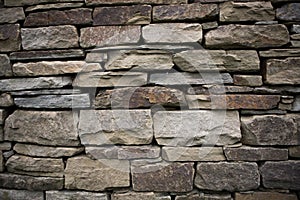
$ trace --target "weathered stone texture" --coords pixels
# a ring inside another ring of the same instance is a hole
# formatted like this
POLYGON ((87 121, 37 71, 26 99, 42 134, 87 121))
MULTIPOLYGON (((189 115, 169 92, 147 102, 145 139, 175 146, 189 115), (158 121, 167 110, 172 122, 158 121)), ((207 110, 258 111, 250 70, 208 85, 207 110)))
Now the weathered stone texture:
POLYGON ((193 192, 192 192, 185 195, 180 195, 176 196, 175 200, 232 200, 231 195, 229 194, 208 194, 193 192))
POLYGON ((0 54, 0 77, 3 76, 12 76, 12 70, 10 61, 8 56, 4 54, 0 54))
POLYGON ((64 200, 68 199, 77 200, 108 200, 107 194, 101 193, 97 193, 78 191, 46 191, 46 199, 49 200, 64 200))
POLYGON ((300 49, 270 49, 272 50, 259 51, 259 56, 265 58, 274 58, 287 57, 300 56, 300 49))
POLYGON ((5 25, 0 25, 0 52, 3 52, 16 51, 20 50, 21 46, 20 27, 20 25, 18 24, 3 24, 5 25))
POLYGON ((300 33, 300 25, 294 24, 293 23, 291 30, 293 33, 300 33))
POLYGON ((160 155, 160 149, 159 147, 151 146, 126 146, 128 147, 123 147, 118 149, 118 159, 143 159, 158 158, 160 155))
POLYGON ((260 184, 260 177, 257 164, 255 163, 232 163, 221 162, 217 163, 197 163, 197 171, 195 180, 195 184, 197 188, 202 189, 220 191, 224 190, 233 192, 234 191, 243 191, 252 190, 258 188, 260 184))
POLYGON ((40 192, 33 191, 21 190, 12 190, 0 189, 0 197, 4 197, 5 200, 7 199, 8 200, 42 200, 44 199, 44 195, 42 191, 40 192))
POLYGON ((277 19, 285 21, 300 21, 300 3, 287 3, 289 4, 284 4, 284 5, 277 9, 276 10, 276 15, 277 19))
POLYGON ((250 193, 236 193, 235 195, 235 199, 238 200, 262 200, 266 199, 279 200, 297 200, 297 196, 294 194, 288 194, 276 192, 252 192, 250 193))
POLYGON ((44 3, 49 3, 66 2, 84 2, 84 0, 4 0, 5 7, 6 6, 23 6, 39 4, 44 3))
POLYGON ((17 7, 15 8, 0 8, 0 23, 14 23, 20 20, 24 20, 25 18, 25 14, 22 7, 17 7))
POLYGON ((83 3, 54 3, 50 4, 46 4, 36 5, 30 6, 25 9, 26 12, 30 12, 40 10, 58 9, 67 8, 74 8, 81 7, 85 4, 83 3))
POLYGON ((4 161, 2 153, 2 151, 0 151, 0 172, 3 172, 4 170, 4 161))
POLYGON ((111 4, 180 4, 187 3, 187 0, 86 0, 86 4, 89 5, 94 5, 111 4))
POLYGON ((113 193, 112 196, 112 200, 132 200, 136 199, 151 200, 171 200, 171 198, 170 196, 158 193, 148 192, 128 192, 124 193, 120 192, 121 193, 113 193))
POLYGON ((14 101, 12 97, 9 93, 2 93, 0 96, 0 107, 9 107, 14 105, 14 101))
POLYGON ((295 101, 294 99, 292 110, 295 111, 300 111, 300 96, 298 96, 300 95, 296 96, 295 101))
POLYGON ((247 86, 262 86, 263 84, 262 80, 262 76, 254 75, 234 75, 233 80, 234 80, 234 84, 236 85, 247 86))
POLYGON ((289 147, 289 156, 292 157, 296 158, 300 158, 300 146, 292 146, 294 147, 289 147))

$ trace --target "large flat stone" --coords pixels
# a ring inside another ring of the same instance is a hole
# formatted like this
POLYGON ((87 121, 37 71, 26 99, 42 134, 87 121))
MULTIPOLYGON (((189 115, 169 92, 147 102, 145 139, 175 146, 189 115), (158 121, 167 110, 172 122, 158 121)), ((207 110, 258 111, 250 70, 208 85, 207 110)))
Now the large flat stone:
POLYGON ((175 199, 176 200, 208 200, 232 200, 231 195, 229 194, 209 194, 199 193, 195 191, 187 194, 177 195, 175 199))
POLYGON ((20 50, 21 46, 20 27, 20 25, 18 24, 2 24, 4 25, 0 25, 0 52, 3 52, 16 51, 20 50))
POLYGON ((86 4, 89 5, 103 5, 117 4, 115 5, 122 4, 180 4, 187 3, 187 0, 86 0, 86 4))
POLYGON ((0 23, 14 23, 18 21, 23 20, 25 19, 25 15, 24 11, 22 7, 18 7, 14 8, 0 8, 0 23))
POLYGON ((279 200, 297 200, 297 196, 294 194, 283 193, 275 192, 250 192, 252 193, 246 192, 248 193, 235 193, 235 199, 238 200, 262 200, 266 199, 279 200))
POLYGON ((198 86, 192 87, 188 89, 187 94, 193 95, 208 94, 216 94, 233 93, 248 93, 253 91, 254 89, 250 87, 241 86, 219 85, 204 85, 202 86, 198 86))
POLYGON ((2 198, 3 196, 5 200, 7 199, 8 200, 44 200, 44 195, 42 191, 38 192, 36 191, 18 190, 12 190, 0 189, 0 195, 2 198))
POLYGON ((81 2, 77 3, 76 2, 74 3, 56 3, 44 4, 29 6, 25 9, 25 12, 30 12, 40 10, 38 11, 44 10, 55 9, 72 8, 76 8, 83 7, 84 3, 79 3, 81 2))
POLYGON ((237 142, 241 139, 239 116, 238 112, 232 111, 225 112, 219 111, 203 111, 162 111, 155 113, 154 118, 154 134, 155 138, 159 145, 174 146, 191 146, 204 144, 209 145, 220 145, 233 144, 237 142))
POLYGON ((259 51, 259 56, 265 58, 272 58, 289 57, 298 56, 299 58, 300 54, 300 49, 295 48, 293 49, 273 49, 269 50, 259 51))
POLYGON ((234 75, 233 80, 234 78, 234 83, 235 85, 248 86, 261 86, 263 85, 262 76, 258 75, 234 75))
POLYGON ((30 90, 20 91, 10 92, 11 95, 15 97, 24 96, 31 96, 48 95, 65 95, 78 94, 83 93, 78 89, 43 89, 45 90, 41 89, 43 90, 30 90))
POLYGON ((50 3, 67 2, 84 2, 84 0, 4 0, 4 5, 7 6, 23 6, 39 4, 46 3, 50 3))
POLYGON ((160 148, 156 146, 123 146, 125 147, 118 148, 118 159, 147 159, 158 158, 160 155, 160 148))
POLYGON ((47 111, 27 111, 17 110, 11 115, 6 119, 5 128, 5 140, 11 141, 32 143, 37 144, 49 145, 58 146, 78 146, 80 143, 78 138, 78 134, 76 128, 76 118, 71 111, 59 111, 55 112, 47 111))
POLYGON ((46 191, 46 199, 49 200, 64 200, 68 199, 77 200, 108 200, 108 198, 107 194, 103 193, 98 193, 79 191, 46 191))
POLYGON ((10 61, 9 57, 5 54, 0 54, 0 77, 3 76, 12 76, 12 70, 10 61))
POLYGON ((289 4, 285 4, 279 8, 276 9, 276 15, 277 19, 285 21, 300 21, 300 3, 287 3, 289 4))
POLYGON ((171 197, 168 195, 158 193, 150 192, 122 192, 124 193, 121 192, 117 193, 113 193, 111 198, 113 199, 111 200, 133 200, 137 199, 148 200, 171 200, 171 197))

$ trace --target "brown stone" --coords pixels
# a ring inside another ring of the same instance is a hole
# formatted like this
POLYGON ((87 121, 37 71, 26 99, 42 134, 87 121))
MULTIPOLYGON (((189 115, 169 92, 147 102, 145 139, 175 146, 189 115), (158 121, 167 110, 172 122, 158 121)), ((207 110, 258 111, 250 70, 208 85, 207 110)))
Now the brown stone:
POLYGON ((9 93, 4 93, 0 94, 0 107, 9 107, 14 105, 14 101, 12 97, 9 93))
POLYGON ((25 18, 25 14, 22 7, 17 7, 15 8, 0 8, 0 23, 14 23, 18 21, 26 19, 25 18))
POLYGON ((300 3, 287 3, 289 4, 285 4, 279 8, 276 9, 276 15, 277 19, 285 21, 300 21, 300 3))
POLYGON ((235 200, 269 200, 267 199, 274 200, 297 200, 297 196, 294 194, 283 193, 275 192, 250 192, 252 193, 246 192, 248 193, 236 193, 235 196, 235 200))
POLYGON ((235 85, 248 86, 259 86, 263 85, 262 78, 262 76, 254 75, 234 75, 233 77, 234 83, 235 85))
POLYGON ((83 7, 84 3, 54 3, 50 4, 43 4, 30 6, 25 9, 26 12, 30 12, 40 10, 58 9, 67 8, 72 8, 83 7))
POLYGON ((9 57, 5 54, 0 54, 0 77, 3 76, 12 76, 12 70, 10 61, 9 57))
POLYGON ((296 158, 300 158, 300 146, 292 146, 294 147, 289 147, 289 156, 292 157, 296 158))
POLYGON ((112 4, 182 4, 187 3, 187 0, 86 0, 86 4, 89 5, 95 5, 112 4))
POLYGON ((18 24, 3 24, 5 25, 0 25, 0 52, 3 52, 16 51, 20 50, 21 44, 20 29, 20 25, 18 24))
POLYGON ((197 95, 198 94, 217 94, 234 93, 246 93, 254 91, 252 90, 254 89, 250 87, 236 86, 231 86, 213 85, 204 85, 202 86, 197 86, 189 88, 187 92, 189 94, 197 95))
POLYGON ((147 159, 158 158, 160 155, 160 148, 156 146, 123 146, 125 147, 118 148, 118 159, 147 159))

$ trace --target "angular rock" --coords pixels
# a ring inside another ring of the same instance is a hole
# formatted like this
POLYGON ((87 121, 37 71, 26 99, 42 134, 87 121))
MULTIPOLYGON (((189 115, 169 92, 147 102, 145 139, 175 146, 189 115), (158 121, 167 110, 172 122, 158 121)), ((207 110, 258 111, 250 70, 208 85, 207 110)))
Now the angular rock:
POLYGON ((260 177, 257 164, 255 163, 237 163, 220 162, 216 163, 197 163, 197 171, 195 179, 195 186, 201 190, 206 189, 204 190, 209 190, 220 191, 224 190, 232 192, 235 191, 244 191, 253 190, 258 188, 260 184, 260 177))
POLYGON ((292 146, 294 147, 289 147, 289 156, 292 157, 296 158, 300 158, 300 146, 292 146))
POLYGON ((294 194, 283 193, 275 192, 250 192, 252 193, 246 192, 248 193, 235 193, 235 199, 238 200, 261 200, 265 199, 280 200, 297 200, 297 196, 294 194))
POLYGON ((300 34, 293 34, 292 36, 291 34, 291 39, 294 40, 300 40, 300 34))
MULTIPOLYGON (((0 145, 0 151, 7 151, 11 150, 12 146, 13 145, 9 142, 1 142, 0 145)), ((0 131, 2 128, 1 126, 0 131)))
POLYGON ((300 25, 294 24, 293 23, 291 31, 294 33, 300 33, 300 25))
POLYGON ((150 24, 151 20, 151 15, 152 7, 149 5, 134 5, 132 6, 127 6, 105 7, 98 7, 94 9, 93 16, 93 24, 94 26, 101 25, 116 25, 135 24, 140 24, 138 25, 146 24, 150 24))
POLYGON ((233 80, 234 80, 234 84, 236 85, 247 86, 262 86, 263 84, 262 80, 262 76, 254 75, 234 75, 233 80))
POLYGON ((30 12, 40 10, 48 10, 53 9, 70 8, 83 7, 84 3, 56 3, 52 4, 46 4, 30 6, 25 9, 26 12, 30 12))
POLYGON ((290 41, 291 43, 290 47, 295 48, 300 48, 300 41, 298 40, 292 40, 290 41))
POLYGON ((112 200, 131 200, 135 199, 152 200, 171 200, 171 197, 167 195, 157 193, 149 192, 142 192, 144 193, 138 192, 129 192, 123 193, 119 192, 121 193, 113 193, 112 196, 112 200))
POLYGON ((159 147, 151 146, 131 146, 125 147, 125 146, 118 149, 118 159, 145 159, 158 158, 160 155, 160 149, 159 147))
POLYGON ((46 191, 46 199, 49 200, 64 200, 68 199, 77 200, 88 200, 86 199, 95 200, 108 200, 107 194, 103 193, 97 193, 78 191, 46 191))
POLYGON ((59 190, 63 189, 64 179, 65 178, 47 177, 37 177, 25 175, 21 175, 5 173, 1 173, 0 176, 0 187, 4 188, 13 189, 36 190, 35 191, 55 190, 59 190))
POLYGON ((31 96, 48 95, 63 95, 78 94, 83 93, 78 89, 51 89, 47 90, 48 89, 44 90, 31 90, 21 91, 11 92, 9 93, 13 96, 31 96))
POLYGON ((271 2, 236 2, 230 1, 222 4, 221 3, 220 10, 220 21, 225 22, 232 22, 251 21, 271 21, 275 19, 275 12, 272 6, 271 2))
POLYGON ((205 45, 209 48, 222 48, 226 49, 237 48, 260 48, 269 47, 267 48, 275 47, 279 47, 284 45, 289 42, 289 36, 287 28, 283 24, 269 25, 235 25, 227 25, 219 26, 217 29, 209 31, 205 36, 205 45))
POLYGON ((242 116, 241 120, 243 137, 242 140, 243 144, 256 145, 299 145, 300 143, 299 137, 300 131, 300 117, 296 115, 290 114, 288 115, 281 115, 283 116, 278 115, 246 116, 242 116))
POLYGON ((221 147, 163 147, 162 150, 162 158, 167 161, 221 161, 226 160, 221 147))
POLYGON ((222 71, 239 72, 258 71, 260 68, 260 63, 259 58, 256 51, 238 50, 224 51, 226 50, 188 50, 175 54, 174 58, 174 62, 181 70, 189 72, 214 71, 222 71))
POLYGON ((0 25, 0 52, 3 52, 16 51, 20 50, 21 46, 20 27, 20 25, 18 24, 3 24, 5 25, 0 25))
POLYGON ((131 166, 132 179, 133 189, 135 191, 143 191, 166 192, 187 192, 193 190, 193 182, 194 174, 193 163, 167 163, 161 162, 163 163, 159 163, 153 164, 140 166, 134 165, 131 166), (180 182, 173 181, 176 180, 180 180, 180 182))
POLYGON ((96 160, 105 159, 118 159, 118 152, 121 148, 117 146, 112 145, 112 146, 95 147, 91 146, 85 146, 85 152, 89 158, 96 160))
POLYGON ((186 4, 187 2, 187 0, 86 0, 86 4, 89 5, 93 5, 114 4, 118 5, 119 4, 186 4))
POLYGON ((232 111, 225 112, 219 111, 208 111, 161 111, 155 113, 154 118, 154 134, 155 138, 159 145, 174 146, 191 146, 204 144, 207 145, 220 145, 233 144, 241 140, 241 136, 240 127, 239 116, 238 112, 232 111), (209 121, 211 123, 206 123, 209 121))
POLYGON ((298 66, 299 66, 300 62, 300 58, 294 57, 288 57, 290 58, 282 59, 271 59, 267 60, 266 65, 265 75, 266 83, 275 85, 278 84, 300 84, 300 70, 298 66))
POLYGON ((189 94, 197 95, 198 94, 217 94, 234 93, 245 93, 252 92, 253 90, 253 88, 249 87, 235 86, 231 86, 213 85, 205 85, 203 86, 198 86, 189 88, 187 92, 189 94))
POLYGON ((14 23, 18 21, 26 19, 25 18, 25 14, 22 7, 17 7, 15 8, 0 8, 0 23, 14 23))
POLYGON ((106 62, 108 59, 108 55, 107 53, 97 52, 89 52, 91 53, 87 53, 86 56, 85 61, 88 62, 92 62, 90 63, 97 62, 97 63, 106 62))
MULTIPOLYGON (((4 133, 3 126, 0 126, 0 142, 2 142, 4 139, 4 133)), ((1 143, 0 144, 0 150, 1 148, 1 143)))
POLYGON ((255 161, 274 160, 288 160, 288 150, 286 149, 280 149, 267 147, 265 148, 259 148, 243 146, 244 147, 234 148, 224 148, 224 152, 227 159, 227 160, 234 161, 255 161))
POLYGON ((300 56, 300 49, 270 49, 272 50, 259 51, 259 53, 260 57, 267 58, 272 58, 287 57, 300 56))
POLYGON ((8 56, 4 54, 0 54, 0 77, 3 76, 10 76, 14 75, 12 74, 12 70, 10 60, 8 56))
POLYGON ((144 39, 146 43, 172 43, 172 44, 176 43, 201 42, 202 40, 202 27, 201 25, 196 23, 192 24, 182 23, 163 23, 161 24, 151 24, 143 27, 142 30, 142 34, 144 39))
POLYGON ((14 155, 8 159, 6 163, 6 167, 8 171, 9 172, 18 174, 29 175, 38 176, 59 177, 63 178, 64 164, 62 159, 44 158, 35 158, 24 156, 18 155, 14 155))
POLYGON ((292 161, 272 162, 270 162, 272 161, 264 163, 260 169, 260 172, 262 176, 262 182, 264 187, 267 188, 288 189, 295 190, 299 190, 300 188, 300 181, 299 183, 300 175, 299 173, 300 169, 300 162, 298 161, 292 161))
POLYGON ((4 5, 7 6, 23 6, 39 4, 45 3, 49 3, 66 2, 84 2, 84 0, 4 0, 4 5))
POLYGON ((5 140, 11 141, 32 143, 37 144, 59 146, 79 146, 80 142, 78 138, 78 134, 76 128, 77 120, 77 116, 73 115, 72 111, 59 111, 55 112, 47 111, 27 111, 17 110, 11 115, 6 119, 5 128, 5 140))
POLYGON ((0 189, 0 196, 4 198, 6 200, 6 199, 8 200, 12 199, 11 200, 44 200, 44 195, 42 191, 38 192, 36 191, 18 190, 12 190, 0 189))
POLYGON ((185 99, 184 94, 180 90, 162 87, 154 86, 156 87, 137 87, 123 88, 103 91, 98 94, 95 99, 95 107, 98 108, 111 108, 109 107, 116 108, 148 108, 154 105, 158 105, 170 107, 178 107, 187 105, 185 99))
POLYGON ((4 170, 4 162, 5 162, 3 158, 2 151, 0 151, 0 172, 3 172, 4 170))
POLYGON ((25 50, 44 49, 53 49, 57 48, 58 49, 67 48, 78 47, 78 34, 76 28, 76 27, 70 25, 66 25, 64 26, 54 26, 38 28, 23 28, 22 31, 22 45, 25 50))
POLYGON ((176 196, 175 200, 203 200, 232 200, 231 195, 229 194, 207 194, 201 193, 194 192, 184 195, 180 195, 176 196))
POLYGON ((128 145, 139 144, 151 144, 153 136, 152 124, 152 120, 150 110, 83 110, 80 112, 79 131, 80 138, 82 144, 87 145, 95 145, 118 144, 124 144, 128 145))
POLYGON ((207 30, 214 29, 218 27, 218 22, 216 21, 212 22, 208 22, 202 23, 202 26, 203 30, 207 30))
POLYGON ((0 93, 0 107, 9 107, 14 105, 14 101, 10 94, 6 93, 2 93, 1 95, 0 93))
POLYGON ((217 4, 204 4, 197 3, 193 4, 189 4, 173 5, 169 5, 155 6, 153 9, 153 20, 154 22, 171 21, 176 21, 191 20, 195 21, 213 19, 217 17, 218 13, 218 8, 217 4))
POLYGON ((141 35, 141 28, 138 26, 99 26, 97 27, 89 27, 80 29, 80 46, 84 48, 94 47, 99 46, 115 45, 126 44, 134 44, 138 43, 139 40, 141 35))
POLYGON ((79 157, 68 158, 67 165, 65 171, 65 189, 75 189, 93 191, 102 191, 108 188, 117 187, 130 187, 129 166, 129 161, 113 160, 93 160, 86 157, 81 156, 79 157))
POLYGON ((6 111, 2 109, 0 109, 0 125, 3 125, 8 114, 7 111, 6 111))
POLYGON ((284 4, 284 5, 277 9, 276 10, 276 15, 277 19, 285 21, 300 21, 300 3, 287 3, 289 4, 284 4))

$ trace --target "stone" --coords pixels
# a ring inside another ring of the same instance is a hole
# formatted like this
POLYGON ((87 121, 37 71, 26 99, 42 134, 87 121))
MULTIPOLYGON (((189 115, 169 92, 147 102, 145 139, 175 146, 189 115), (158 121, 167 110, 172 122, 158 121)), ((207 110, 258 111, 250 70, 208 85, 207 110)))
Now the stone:
POLYGON ((299 84, 300 82, 300 70, 298 66, 299 66, 300 62, 300 58, 294 57, 288 57, 290 58, 282 59, 271 59, 267 60, 266 64, 265 77, 265 81, 266 83, 275 85, 280 84, 299 84))
POLYGON ((293 147, 289 147, 289 156, 295 158, 300 158, 300 146, 291 146, 293 147))
POLYGON ((87 8, 74 8, 76 9, 64 10, 51 10, 43 12, 39 12, 31 13, 26 17, 24 24, 25 27, 48 26, 59 25, 87 25, 92 23, 92 10, 87 8))
POLYGON ((137 87, 123 88, 110 90, 106 90, 102 92, 98 93, 95 99, 95 108, 111 108, 109 107, 116 108, 150 108, 151 106, 158 105, 169 107, 178 107, 187 105, 185 99, 183 92, 179 90, 170 88, 156 86, 154 87, 137 87))
POLYGON ((263 186, 266 188, 291 189, 289 190, 299 190, 300 186, 300 181, 299 183, 300 175, 299 173, 300 169, 300 162, 298 161, 289 161, 275 162, 269 161, 262 165, 260 169, 260 174, 261 172, 263 186))
POLYGON ((262 80, 262 76, 254 75, 234 75, 233 77, 234 83, 235 85, 248 86, 262 86, 263 84, 262 80))
POLYGON ((3 151, 3 156, 5 160, 7 160, 14 155, 15 155, 15 152, 12 150, 4 152, 3 151))
POLYGON ((195 23, 191 24, 183 23, 162 23, 160 24, 151 24, 143 27, 142 30, 142 34, 144 39, 146 43, 183 43, 201 42, 202 40, 202 26, 199 24, 195 23))
POLYGON ((64 200, 68 199, 77 200, 108 200, 107 194, 103 193, 96 193, 80 191, 46 191, 46 199, 49 200, 64 200))
POLYGON ((25 6, 38 4, 49 3, 66 2, 84 2, 84 0, 4 0, 4 5, 7 6, 11 7, 12 6, 25 6))
POLYGON ((85 152, 88 157, 95 160, 106 159, 118 159, 118 151, 119 151, 121 147, 112 145, 110 146, 99 146, 95 147, 91 146, 85 146, 85 152))
POLYGON ((202 26, 203 30, 207 30, 214 29, 218 27, 218 22, 216 21, 212 22, 208 22, 202 23, 202 26))
POLYGON ((5 54, 0 54, 0 77, 4 76, 8 76, 7 77, 14 75, 12 73, 12 71, 11 65, 9 57, 5 54))
POLYGON ((5 120, 8 115, 7 111, 2 109, 0 109, 0 125, 4 125, 5 120))
POLYGON ((44 90, 31 90, 21 91, 11 92, 9 93, 13 96, 31 96, 48 95, 65 95, 78 94, 83 93, 78 89, 48 89, 44 90))
POLYGON ((44 195, 42 191, 36 191, 18 190, 12 190, 0 189, 0 196, 4 198, 6 200, 6 199, 9 200, 42 200, 44 199, 44 195))
POLYGON ((87 157, 80 156, 78 157, 72 157, 67 160, 67 165, 65 171, 65 188, 73 190, 74 189, 93 191, 102 191, 109 188, 118 187, 130 187, 129 165, 129 161, 121 160, 104 160, 106 159, 98 160, 93 160, 87 157))
POLYGON ((79 146, 80 142, 79 140, 76 126, 77 122, 77 116, 70 111, 58 111, 54 112, 50 111, 27 111, 17 110, 7 118, 5 124, 5 140, 11 141, 31 143, 44 145, 63 146, 79 146))
POLYGON ((278 94, 285 93, 294 94, 298 94, 300 91, 300 87, 294 86, 265 86, 263 87, 258 87, 254 89, 254 92, 257 93, 262 93, 266 94, 264 93, 278 94))
POLYGON ((156 22, 165 22, 176 21, 193 20, 191 21, 207 20, 216 18, 218 14, 218 8, 217 4, 207 4, 193 3, 195 4, 167 5, 157 6, 153 7, 153 21, 156 22))
POLYGON ((89 87, 94 88, 98 87, 102 88, 111 87, 118 87, 139 86, 146 85, 147 83, 147 77, 148 77, 147 73, 137 72, 91 72, 87 73, 79 73, 73 83, 73 86, 78 87, 89 87))
POLYGON ((84 54, 83 50, 77 49, 70 49, 66 50, 61 50, 35 51, 29 51, 15 52, 11 53, 9 58, 13 61, 36 60, 47 60, 62 59, 69 58, 67 59, 80 58, 84 58, 84 54))
POLYGON ((156 146, 125 146, 118 149, 118 159, 127 159, 125 160, 132 159, 145 159, 158 158, 160 155, 160 148, 156 146))
POLYGON ((58 177, 63 178, 64 164, 62 159, 44 158, 35 158, 19 155, 14 155, 8 159, 6 163, 6 167, 8 171, 9 172, 13 173, 26 175, 41 176, 54 177, 58 177))
POLYGON ((224 148, 224 152, 227 159, 227 160, 234 161, 255 161, 274 160, 288 160, 288 150, 286 149, 280 149, 267 147, 263 148, 250 147, 246 146, 241 146, 243 147, 235 148, 224 148))
POLYGON ((115 5, 122 4, 186 4, 187 2, 187 0, 86 0, 86 4, 89 5, 101 5, 106 4, 104 5, 117 4, 115 5))
POLYGON ((184 146, 207 145, 222 145, 233 144, 241 140, 241 136, 240 127, 239 116, 238 112, 234 111, 222 112, 224 111, 214 111, 201 110, 197 111, 160 111, 155 113, 153 118, 154 124, 154 135, 156 140, 159 145, 174 146, 184 146), (211 123, 207 123, 208 120, 211 123))
POLYGON ((291 30, 291 32, 296 33, 300 33, 300 23, 299 25, 295 24, 293 24, 291 30))
POLYGON ((279 109, 275 110, 241 110, 241 114, 244 115, 273 115, 271 114, 278 115, 283 115, 287 114, 287 111, 282 110, 278 110, 279 109))
POLYGON ((4 170, 4 162, 5 162, 3 158, 2 151, 0 151, 0 172, 3 172, 4 170))
POLYGON ((14 147, 14 152, 15 150, 18 154, 25 155, 35 157, 49 157, 54 158, 67 157, 71 157, 80 153, 84 151, 84 148, 80 147, 81 148, 63 147, 58 147, 42 146, 26 144, 17 143, 14 147))
POLYGON ((185 195, 180 195, 176 196, 175 200, 232 200, 231 195, 229 194, 208 194, 193 192, 190 193, 185 195))
POLYGON ((234 93, 246 93, 254 91, 252 90, 254 89, 250 87, 236 86, 231 86, 213 85, 205 85, 203 86, 197 86, 189 88, 187 92, 189 94, 195 95, 200 94, 217 94, 234 93))
POLYGON ((69 48, 78 47, 78 34, 75 26, 67 25, 63 26, 54 26, 38 28, 22 28, 22 45, 25 50, 46 49, 56 49, 69 48))
POLYGON ((290 39, 295 40, 300 40, 300 34, 294 34, 289 36, 292 38, 290 39))
MULTIPOLYGON (((3 126, 0 126, 0 142, 2 142, 4 141, 4 133, 3 126)), ((0 144, 0 151, 1 149, 1 143, 0 144)))
POLYGON ((55 9, 70 8, 83 7, 84 3, 56 3, 52 4, 46 4, 30 6, 25 9, 26 12, 30 12, 40 10, 46 10, 55 9))
POLYGON ((189 72, 214 71, 218 71, 241 72, 245 72, 258 71, 260 68, 260 63, 259 58, 256 51, 238 50, 232 50, 228 51, 222 50, 188 50, 175 54, 175 55, 173 60, 177 67, 184 71, 189 72))
POLYGON ((84 48, 95 47, 111 45, 130 44, 134 44, 138 43, 139 40, 141 35, 141 28, 138 26, 99 26, 95 27, 89 27, 80 29, 80 46, 84 48))
POLYGON ((211 48, 221 48, 225 49, 240 48, 266 48, 279 47, 284 45, 289 42, 289 36, 287 28, 283 24, 267 25, 242 25, 232 24, 230 25, 224 25, 220 26, 216 29, 209 31, 205 36, 205 43, 206 47, 211 48))
POLYGON ((158 193, 148 192, 142 192, 144 193, 138 192, 128 192, 124 193, 118 192, 120 193, 113 193, 111 199, 114 200, 131 200, 135 199, 152 200, 171 200, 171 198, 170 196, 158 193))
POLYGON ((16 51, 20 50, 21 46, 20 27, 20 25, 18 24, 2 24, 4 25, 0 25, 0 52, 3 52, 16 51))
POLYGON ((283 21, 300 21, 300 3, 287 3, 289 4, 285 4, 279 8, 276 9, 276 18, 283 21))
POLYGON ((86 58, 85 61, 88 62, 92 62, 90 63, 97 62, 99 63, 108 61, 108 55, 107 53, 97 52, 90 52, 86 54, 86 58))
POLYGON ((4 188, 13 189, 19 189, 40 191, 51 190, 59 190, 63 189, 64 182, 64 178, 50 177, 39 177, 24 175, 13 174, 7 173, 1 173, 0 176, 0 187, 4 188))
MULTIPOLYGON (((7 151, 11 150, 12 146, 13 145, 9 142, 1 142, 0 145, 0 151, 7 151)), ((2 129, 1 127, 0 130, 2 129)))
POLYGON ((300 41, 298 40, 292 40, 290 41, 291 43, 290 47, 296 48, 300 48, 300 41))
POLYGON ((104 67, 107 70, 123 70, 127 69, 141 71, 149 71, 164 70, 168 70, 172 69, 173 65, 172 56, 169 51, 155 50, 134 50, 130 51, 126 51, 116 52, 115 53, 114 55, 108 54, 109 58, 110 58, 107 62, 104 67))
POLYGON ((215 163, 210 162, 206 163, 197 163, 197 170, 195 180, 195 186, 201 190, 206 190, 223 191, 223 190, 232 192, 237 191, 244 191, 253 190, 258 188, 260 184, 260 177, 257 164, 255 163, 249 163, 245 162, 237 163, 221 162, 215 163))
POLYGON ((25 18, 25 14, 22 7, 16 7, 14 8, 0 8, 0 23, 14 23, 18 21, 26 19, 25 18))
POLYGON ((226 160, 224 155, 223 152, 222 147, 163 147, 162 150, 162 158, 167 161, 195 161, 221 161, 226 160))
POLYGON ((289 104, 279 103, 278 108, 281 110, 292 110, 292 104, 289 104))
POLYGON ((300 123, 300 117, 296 115, 289 114, 290 115, 266 115, 258 116, 260 115, 248 116, 242 116, 241 118, 242 132, 243 136, 242 140, 243 144, 254 145, 263 145, 261 146, 270 145, 299 145, 300 143, 299 137, 300 123))
POLYGON ((265 58, 274 58, 287 57, 300 56, 300 49, 273 49, 269 50, 259 51, 259 56, 265 58))
POLYGON ((9 93, 4 93, 0 94, 0 107, 10 107, 14 105, 14 101, 12 97, 9 93))
POLYGON ((132 180, 133 190, 136 191, 141 191, 148 192, 146 191, 161 192, 188 192, 193 189, 194 169, 193 167, 194 163, 167 163, 163 162, 159 163, 141 166, 133 165, 131 167, 132 180), (175 179, 181 182, 174 181, 175 179))
POLYGON ((134 25, 150 24, 151 20, 151 15, 152 7, 149 5, 134 5, 132 6, 127 6, 105 7, 97 7, 94 9, 93 16, 93 24, 94 26, 101 25, 127 25, 136 24, 134 25))
POLYGON ((81 141, 83 145, 96 145, 119 144, 132 145, 147 144, 151 144, 153 136, 152 124, 152 120, 150 110, 81 110, 80 113, 79 130, 79 134, 81 141))
POLYGON ((297 196, 294 194, 288 194, 276 192, 249 192, 245 193, 235 193, 235 199, 238 200, 262 200, 266 199, 279 200, 297 200, 297 196))
POLYGON ((233 22, 252 21, 271 21, 275 19, 275 12, 271 3, 272 2, 239 2, 227 1, 229 2, 222 3, 220 6, 220 21, 225 22, 233 22))

